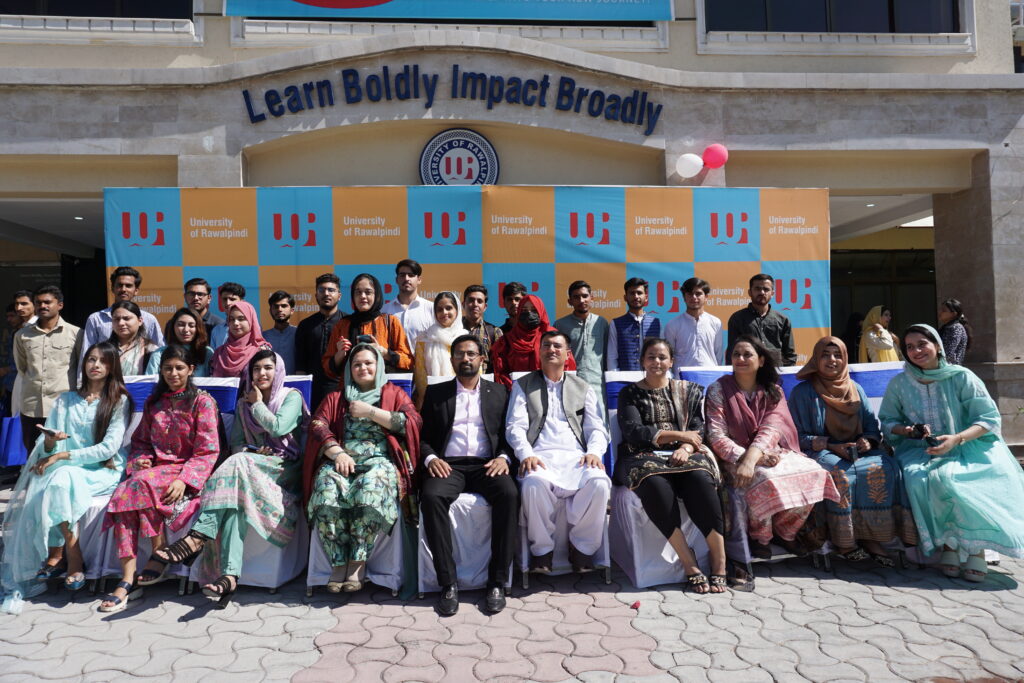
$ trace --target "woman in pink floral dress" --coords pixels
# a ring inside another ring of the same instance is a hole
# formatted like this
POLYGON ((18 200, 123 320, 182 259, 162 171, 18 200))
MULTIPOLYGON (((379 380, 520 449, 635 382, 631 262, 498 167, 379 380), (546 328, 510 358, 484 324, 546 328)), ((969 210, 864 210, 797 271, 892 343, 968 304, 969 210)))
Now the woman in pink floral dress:
POLYGON ((760 343, 744 335, 738 339, 732 350, 733 373, 722 377, 709 386, 705 401, 708 443, 723 465, 730 483, 744 499, 747 507, 747 530, 755 556, 771 555, 768 545, 775 536, 788 546, 794 539, 816 504, 824 499, 839 501, 839 494, 829 474, 800 451, 799 439, 782 390, 778 383, 779 376, 771 357, 760 343))
POLYGON ((172 344, 162 351, 159 382, 147 402, 141 422, 133 434, 126 471, 128 477, 116 488, 108 506, 105 527, 113 526, 118 555, 122 566, 122 579, 113 593, 104 597, 99 607, 100 612, 115 612, 124 609, 128 601, 142 595, 139 587, 164 581, 166 565, 151 558, 144 571, 135 577, 137 548, 140 533, 152 539, 153 551, 165 545, 165 524, 176 530, 187 523, 199 504, 198 495, 212 471, 219 453, 217 404, 209 394, 196 388, 192 381, 195 366, 187 347, 172 344))

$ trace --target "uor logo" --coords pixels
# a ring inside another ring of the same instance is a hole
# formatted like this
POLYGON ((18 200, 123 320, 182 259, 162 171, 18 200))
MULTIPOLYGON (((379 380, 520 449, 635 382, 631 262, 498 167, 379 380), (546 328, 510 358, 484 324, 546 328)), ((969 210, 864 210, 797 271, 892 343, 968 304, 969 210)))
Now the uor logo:
POLYGON ((423 228, 425 238, 430 242, 430 246, 457 246, 466 245, 466 230, 462 225, 466 220, 466 212, 458 211, 455 218, 457 224, 453 225, 451 212, 441 212, 437 215, 433 212, 423 212, 423 228))
POLYGON ((499 170, 498 157, 492 144, 483 136, 469 129, 456 128, 441 132, 428 142, 421 153, 420 166, 421 181, 428 185, 469 185, 494 184, 498 181, 499 170))
POLYGON ((775 302, 782 310, 808 310, 812 308, 812 301, 811 294, 812 278, 803 278, 802 284, 798 277, 790 280, 776 279, 775 302))
MULTIPOLYGON (((286 236, 284 227, 285 219, 284 213, 273 213, 273 236, 275 241, 282 242, 281 248, 294 248, 300 240, 301 231, 300 222, 300 215, 294 212, 288 215, 289 232, 286 236)), ((314 228, 308 228, 306 238, 301 247, 317 247, 316 234, 314 228)), ((314 225, 317 218, 315 213, 306 213, 306 220, 309 225, 314 225)))
POLYGON ((371 7, 386 4, 394 0, 294 0, 300 4, 330 9, 354 9, 371 7))
POLYGON ((136 221, 132 221, 132 213, 125 210, 122 214, 122 234, 124 239, 129 241, 129 247, 148 247, 165 246, 164 228, 158 227, 164 220, 164 213, 159 211, 155 212, 154 221, 155 226, 150 226, 148 212, 139 212, 136 221))
POLYGON ((739 224, 737 224, 735 213, 729 212, 724 214, 724 231, 721 225, 721 214, 713 211, 710 215, 710 230, 712 239, 719 245, 734 244, 748 244, 748 231, 744 224, 749 220, 749 214, 745 212, 739 213, 739 224))
POLYGON ((665 281, 657 281, 653 287, 653 298, 651 302, 654 312, 665 313, 679 313, 681 309, 679 291, 682 283, 675 281, 667 282, 665 281))
MULTIPOLYGON (((580 220, 581 214, 577 212, 570 212, 570 236, 577 246, 591 244, 594 239, 598 238, 597 245, 610 245, 610 231, 607 227, 597 228, 597 216, 593 213, 582 213, 584 226, 581 231, 580 220)), ((610 220, 610 214, 605 212, 600 214, 600 222, 606 226, 610 220)))

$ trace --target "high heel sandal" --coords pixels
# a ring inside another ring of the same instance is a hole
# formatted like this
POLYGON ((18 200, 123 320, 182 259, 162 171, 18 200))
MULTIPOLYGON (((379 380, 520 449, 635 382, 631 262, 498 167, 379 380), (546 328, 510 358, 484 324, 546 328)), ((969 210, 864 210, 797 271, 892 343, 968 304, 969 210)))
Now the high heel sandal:
POLYGON ((728 587, 727 580, 727 576, 724 574, 710 574, 710 585, 712 590, 708 590, 711 594, 719 594, 727 592, 728 587), (720 588, 721 590, 717 591, 713 590, 715 588, 720 588))
POLYGON ((164 564, 181 564, 187 566, 191 566, 195 560, 201 553, 209 539, 204 535, 192 530, 187 535, 169 546, 154 552, 151 559, 164 564), (190 538, 197 544, 194 549, 189 543, 190 538))
POLYGON ((225 609, 229 603, 238 586, 238 577, 231 575, 223 575, 209 585, 213 587, 204 587, 202 590, 204 595, 218 600, 216 607, 218 609, 225 609), (216 588, 220 590, 214 590, 216 588))
POLYGON ((709 584, 707 576, 703 572, 699 571, 690 575, 686 575, 687 591, 702 595, 710 592, 709 584))
POLYGON ((64 587, 70 592, 76 592, 84 587, 86 582, 85 572, 86 568, 83 563, 82 569, 78 572, 68 574, 64 581, 64 587))
POLYGON ((117 584, 117 588, 123 588, 126 592, 125 598, 119 598, 112 593, 103 596, 97 610, 102 613, 112 613, 119 612, 125 609, 129 601, 142 597, 142 591, 139 587, 122 580, 117 584), (103 602, 114 603, 108 607, 103 606, 103 602))
POLYGON ((949 578, 959 578, 961 570, 957 552, 952 550, 942 551, 939 563, 942 573, 949 578))
POLYGON ((66 571, 67 565, 65 560, 61 559, 56 565, 52 565, 45 561, 35 575, 35 579, 38 581, 45 582, 57 576, 66 571))

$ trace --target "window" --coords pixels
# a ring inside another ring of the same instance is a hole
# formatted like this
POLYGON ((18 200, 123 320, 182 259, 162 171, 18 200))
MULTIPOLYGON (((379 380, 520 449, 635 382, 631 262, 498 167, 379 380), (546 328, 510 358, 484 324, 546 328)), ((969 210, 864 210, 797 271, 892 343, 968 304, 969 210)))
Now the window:
POLYGON ((805 33, 956 33, 960 31, 958 0, 824 0, 705 0, 706 26, 708 31, 759 31, 805 33))
POLYGON ((163 0, 156 2, 149 0, 0 0, 0 14, 90 17, 113 17, 169 19, 192 19, 192 0, 163 0))

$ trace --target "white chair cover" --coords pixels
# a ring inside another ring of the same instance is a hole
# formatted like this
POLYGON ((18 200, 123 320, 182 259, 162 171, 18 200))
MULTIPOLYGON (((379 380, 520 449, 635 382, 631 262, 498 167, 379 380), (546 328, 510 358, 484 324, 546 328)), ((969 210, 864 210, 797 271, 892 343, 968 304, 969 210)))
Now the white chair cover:
MULTIPOLYGON (((270 588, 275 589, 295 578, 305 569, 308 556, 309 532, 305 517, 300 513, 294 534, 288 545, 282 548, 270 543, 250 529, 246 535, 241 576, 238 581, 240 585, 270 588)), ((197 582, 201 581, 199 564, 203 560, 199 559, 194 563, 189 574, 190 581, 197 582)))
MULTIPOLYGON (((551 575, 559 575, 573 572, 568 558, 569 530, 566 514, 566 499, 557 499, 555 503, 555 543, 551 575)), ((521 510, 519 527, 520 543, 518 549, 518 563, 520 570, 524 573, 528 571, 530 555, 526 524, 521 510)), ((596 569, 610 567, 609 531, 609 522, 606 514, 601 544, 593 556, 596 569)))
MULTIPOLYGON (((106 561, 104 571, 101 577, 116 576, 121 576, 121 567, 117 552, 113 529, 111 527, 105 535, 107 544, 106 561)), ((171 531, 169 527, 165 525, 166 541, 168 546, 188 534, 199 513, 198 509, 183 527, 177 531, 171 531)), ((136 571, 141 571, 152 552, 152 544, 149 538, 140 535, 137 553, 138 566, 136 571)), ((166 574, 177 577, 189 577, 190 567, 179 564, 171 564, 166 574)))
MULTIPOLYGON (((403 575, 403 559, 401 530, 402 520, 400 516, 389 534, 382 534, 378 538, 367 564, 367 580, 375 584, 386 587, 396 592, 401 588, 403 575)), ((308 558, 307 587, 326 585, 330 578, 332 568, 323 548, 318 532, 314 529, 310 537, 308 558)))
POLYGON ((78 523, 78 529, 79 543, 83 558, 86 578, 90 580, 94 580, 102 577, 106 568, 108 554, 111 550, 109 546, 113 543, 112 532, 104 533, 102 528, 110 495, 93 497, 91 506, 81 518, 78 523))

